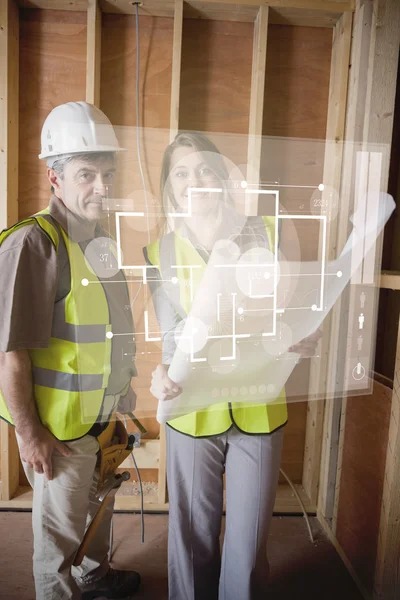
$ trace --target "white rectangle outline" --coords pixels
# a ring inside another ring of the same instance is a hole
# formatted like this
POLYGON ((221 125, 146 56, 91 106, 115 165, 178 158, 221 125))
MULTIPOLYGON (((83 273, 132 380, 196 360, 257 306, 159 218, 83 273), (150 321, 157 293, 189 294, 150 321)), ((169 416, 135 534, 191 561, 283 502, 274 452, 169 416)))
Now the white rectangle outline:
MULTIPOLYGON (((271 190, 245 189, 245 193, 254 194, 275 195, 275 236, 274 271, 275 282, 273 295, 274 301, 273 312, 274 310, 273 331, 270 333, 263 333, 262 336, 272 336, 276 335, 277 314, 277 291, 278 250, 279 219, 308 219, 319 220, 323 222, 322 257, 321 277, 320 306, 315 310, 323 311, 324 280, 325 272, 326 248, 327 220, 326 215, 279 215, 279 190, 271 190)), ((120 216, 129 216, 144 217, 144 212, 116 212, 116 236, 118 265, 119 269, 142 269, 144 285, 147 283, 146 274, 146 269, 151 268, 160 268, 155 265, 122 265, 121 247, 120 216)), ((191 191, 197 191, 222 193, 222 188, 188 188, 188 193, 189 213, 172 213, 168 216, 191 216, 191 191)), ((227 267, 235 265, 215 265, 217 268, 222 266, 227 267)), ((191 286, 191 296, 193 295, 192 284, 191 286)))
POLYGON ((148 311, 145 310, 144 312, 144 316, 145 336, 145 341, 162 341, 162 338, 160 337, 149 337, 148 317, 148 311))
POLYGON ((117 255, 118 267, 120 270, 125 269, 137 269, 142 271, 143 282, 145 286, 147 283, 147 274, 145 270, 155 268, 160 269, 159 265, 123 265, 122 262, 121 241, 120 222, 120 216, 130 216, 143 217, 145 216, 144 212, 115 212, 116 222, 116 233, 117 255))

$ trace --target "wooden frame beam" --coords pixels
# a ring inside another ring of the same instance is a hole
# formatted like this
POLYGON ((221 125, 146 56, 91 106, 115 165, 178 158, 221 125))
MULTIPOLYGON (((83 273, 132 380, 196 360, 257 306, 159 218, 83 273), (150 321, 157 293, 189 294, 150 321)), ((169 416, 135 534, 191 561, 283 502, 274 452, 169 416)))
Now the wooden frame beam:
POLYGON ((2 200, 0 204, 0 231, 18 221, 18 139, 19 133, 18 129, 19 93, 19 18, 18 9, 13 0, 0 0, 0 196, 2 200))
POLYGON ((100 86, 101 64, 101 43, 102 25, 101 10, 97 0, 88 0, 87 17, 87 52, 86 75, 86 101, 100 108, 100 86))
POLYGON ((267 47, 268 25, 268 7, 261 6, 257 15, 254 27, 252 68, 250 106, 248 147, 247 166, 247 182, 258 185, 259 181, 261 157, 262 128, 263 124, 264 95, 267 47))
POLYGON ((173 47, 172 64, 171 98, 170 115, 170 141, 172 142, 179 130, 180 89, 181 71, 182 40, 183 30, 183 11, 184 5, 183 0, 175 0, 174 13, 173 47))
POLYGON ((400 290, 400 271, 382 271, 380 279, 380 289, 388 289, 398 291, 400 290))
MULTIPOLYGON (((274 507, 274 513, 286 514, 302 513, 300 506, 290 486, 285 484, 279 484, 274 507)), ((19 487, 17 495, 11 501, 4 501, 0 500, 0 509, 24 509, 28 510, 32 508, 33 490, 29 487, 19 487)), ((141 497, 124 494, 123 492, 116 494, 115 511, 139 511, 141 507, 141 497)), ((158 496, 154 495, 144 499, 144 511, 150 512, 169 511, 169 506, 168 502, 159 502, 158 496)), ((301 485, 295 484, 296 489, 306 509, 309 514, 314 514, 316 510, 316 506, 312 504, 303 489, 301 485)))
POLYGON ((18 447, 17 445, 14 428, 4 421, 2 420, 0 424, 1 446, 1 501, 7 501, 11 500, 16 496, 19 486, 19 464, 20 464, 18 447))
MULTIPOLYGON (((302 10, 310 10, 324 12, 330 12, 340 14, 347 11, 353 11, 355 7, 355 0, 202 0, 199 4, 205 3, 212 4, 239 6, 266 6, 277 8, 290 8, 302 10)), ((19 0, 19 5, 28 8, 58 9, 61 10, 86 10, 88 0, 19 0)), ((131 12, 127 2, 123 2, 119 3, 118 0, 101 0, 102 9, 106 12, 111 12, 114 10, 117 12, 131 12)), ((153 8, 158 5, 170 7, 174 0, 149 0, 148 4, 153 8)), ((146 6, 143 6, 142 10, 145 15, 146 6)))
MULTIPOLYGON (((354 160, 355 151, 362 139, 367 89, 367 80, 369 51, 372 17, 372 5, 363 5, 358 8, 353 19, 353 37, 351 53, 351 66, 347 106, 345 138, 348 142, 344 146, 343 177, 341 188, 341 210, 345 212, 347 220, 353 207, 354 187, 355 183, 354 160)), ((338 442, 336 479, 334 480, 331 472, 332 482, 336 481, 333 493, 333 511, 331 524, 333 535, 337 534, 336 530, 340 493, 342 463, 344 448, 344 435, 346 420, 347 398, 343 398, 341 405, 337 407, 335 421, 339 420, 340 426, 338 442)), ((344 243, 348 228, 344 229, 339 240, 341 248, 344 243)))
MULTIPOLYGON (((337 250, 343 248, 348 234, 349 217, 352 203, 350 190, 346 188, 346 169, 350 169, 349 183, 351 186, 352 161, 343 161, 344 149, 344 140, 353 140, 349 131, 349 121, 345 130, 347 108, 352 26, 352 13, 345 13, 334 30, 334 40, 332 61, 333 69, 331 74, 333 87, 337 87, 331 100, 332 104, 331 122, 328 118, 328 138, 332 141, 329 152, 325 157, 325 167, 328 173, 329 181, 341 200, 339 214, 331 231, 330 242, 331 258, 335 257, 337 250)), ((326 324, 329 335, 326 348, 329 355, 329 364, 325 374, 327 399, 325 410, 318 508, 325 519, 332 519, 334 513, 340 433, 340 424, 342 412, 342 399, 335 397, 337 389, 341 389, 343 381, 341 375, 338 371, 340 350, 347 340, 340 328, 348 302, 347 294, 345 292, 337 301, 326 324)))
POLYGON ((273 0, 203 0, 201 1, 212 3, 227 4, 240 5, 268 7, 285 8, 308 9, 341 13, 354 10, 354 0, 273 0))
MULTIPOLYGON (((7 228, 18 221, 18 142, 19 132, 18 128, 19 94, 19 9, 13 0, 0 0, 0 199, 0 230, 7 228)), ((1 445, 1 500, 10 500, 15 494, 19 485, 19 456, 14 429, 2 420, 0 425, 1 445)))
MULTIPOLYGON (((254 22, 260 6, 271 8, 269 18, 270 23, 284 25, 322 27, 334 27, 343 12, 354 11, 354 0, 220 0, 185 0, 185 10, 187 18, 247 22, 254 22)), ((25 8, 31 8, 82 11, 87 11, 88 0, 18 0, 20 5, 25 8)), ((139 8, 139 15, 174 18, 175 0, 146 0, 143 6, 139 8)), ((98 0, 101 10, 106 13, 135 15, 135 7, 128 0, 98 0)))
MULTIPOLYGON (((333 456, 332 436, 334 431, 334 423, 337 412, 337 406, 333 400, 325 400, 325 413, 324 415, 321 401, 316 399, 322 394, 329 394, 332 384, 329 380, 329 374, 332 369, 332 360, 336 355, 332 350, 333 336, 338 328, 335 324, 335 308, 333 314, 325 320, 323 337, 320 354, 322 358, 319 362, 313 360, 311 364, 309 393, 310 397, 308 408, 303 476, 303 484, 312 501, 316 501, 319 493, 324 506, 323 513, 325 517, 328 511, 326 495, 331 486, 329 480, 330 470, 326 467, 333 456), (321 456, 321 441, 323 451, 321 456)), ((345 12, 335 26, 333 37, 327 127, 323 179, 326 190, 330 188, 339 191, 342 173, 343 143, 345 132, 345 123, 352 25, 352 12, 345 12)), ((332 260, 336 255, 338 228, 337 220, 330 223, 327 233, 326 247, 328 260, 332 260)), ((340 318, 340 308, 336 315, 336 319, 340 318)), ((327 200, 326 191, 322 195, 327 200)))
MULTIPOLYGON (((364 135, 370 142, 390 144, 392 139, 393 123, 393 109, 395 105, 396 83, 396 75, 399 67, 400 25, 400 3, 396 0, 375 0, 373 15, 373 32, 371 40, 370 63, 368 86, 370 92, 367 97, 368 117, 364 130, 364 135)), ((400 596, 400 573, 398 560, 400 555, 400 395, 400 327, 399 329, 397 347, 388 445, 382 503, 375 575, 374 600, 394 600, 400 596)), ((389 171, 389 161, 385 162, 382 171, 381 189, 387 190, 389 171)))

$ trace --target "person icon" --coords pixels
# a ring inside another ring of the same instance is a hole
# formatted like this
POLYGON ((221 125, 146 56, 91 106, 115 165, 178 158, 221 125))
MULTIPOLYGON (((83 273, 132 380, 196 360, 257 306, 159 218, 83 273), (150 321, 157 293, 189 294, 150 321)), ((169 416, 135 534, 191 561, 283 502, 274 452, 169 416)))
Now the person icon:
POLYGON ((360 294, 360 299, 361 307, 363 310, 365 306, 366 296, 366 295, 364 291, 360 294))
POLYGON ((363 313, 362 312, 359 316, 358 320, 359 322, 359 328, 361 331, 364 327, 364 324, 365 318, 363 313))
POLYGON ((363 341, 363 337, 360 335, 357 339, 357 345, 358 351, 361 351, 362 349, 363 341))

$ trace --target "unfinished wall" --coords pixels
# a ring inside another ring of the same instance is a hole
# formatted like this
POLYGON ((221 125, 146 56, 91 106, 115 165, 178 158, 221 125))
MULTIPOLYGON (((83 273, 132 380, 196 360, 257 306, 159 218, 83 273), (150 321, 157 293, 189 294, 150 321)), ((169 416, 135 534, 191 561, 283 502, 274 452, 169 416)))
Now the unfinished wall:
POLYGON ((49 198, 49 188, 44 165, 37 157, 40 152, 40 131, 45 118, 52 108, 58 104, 69 101, 76 101, 84 99, 86 82, 86 14, 82 12, 20 9, 20 78, 19 177, 19 218, 24 218, 47 206, 49 198))
POLYGON ((373 395, 354 397, 347 399, 346 422, 344 436, 344 452, 342 464, 336 535, 338 541, 366 589, 372 592, 375 568, 385 467, 391 404, 391 390, 378 382, 374 382, 373 395))
MULTIPOLYGON (((25 217, 48 205, 49 191, 44 166, 38 159, 41 126, 47 114, 54 106, 63 102, 85 99, 86 43, 86 13, 31 10, 21 10, 20 87, 20 218, 25 217)), ((248 129, 253 35, 253 23, 184 19, 180 109, 180 128, 245 135, 248 129)), ((264 135, 323 139, 325 135, 327 108, 332 30, 269 25, 264 129, 264 135)), ((143 191, 135 151, 135 67, 136 53, 135 18, 124 15, 102 14, 101 106, 117 128, 119 139, 131 150, 122 158, 123 174, 119 189, 120 197, 142 202, 143 191)), ((151 200, 158 197, 159 170, 163 151, 169 140, 169 126, 173 19, 141 16, 140 21, 141 48, 140 75, 142 136, 145 176, 151 200)), ((283 467, 294 481, 301 482, 303 464, 306 406, 303 401, 289 405, 289 423, 285 436, 283 467)), ((154 438, 159 428, 154 417, 156 402, 149 394, 148 387, 151 372, 160 359, 160 348, 138 345, 137 365, 140 375, 135 383, 139 396, 137 414, 154 438)), ((122 233, 132 249, 127 259, 136 260, 148 240, 146 231, 125 226, 122 233)), ((309 168, 313 175, 313 184, 318 182, 317 174, 322 173, 323 155, 314 148, 309 168)), ((228 136, 224 149, 235 163, 245 162, 246 154, 238 150, 228 136)), ((139 298, 134 308, 136 331, 143 331, 144 298, 139 298)), ((159 234, 160 223, 155 219, 152 223, 152 240, 159 234)), ((306 362, 302 367, 302 380, 308 371, 306 362)), ((298 399, 308 391, 297 388, 298 399)), ((136 293, 137 285, 132 284, 131 295, 136 293)), ((288 384, 296 386, 296 378, 288 384)))
MULTIPOLYGON (((337 515, 336 538, 365 589, 372 596, 373 591, 381 530, 383 484, 388 480, 388 457, 391 453, 388 447, 390 419, 395 419, 395 407, 392 400, 397 346, 400 308, 400 292, 389 289, 380 289, 375 362, 375 379, 371 395, 347 399, 343 445, 344 450, 340 473, 340 490, 337 515)), ((388 191, 394 198, 398 206, 400 195, 400 72, 398 70, 388 185, 388 191)), ((385 229, 383 247, 382 268, 386 270, 399 271, 400 267, 398 238, 399 234, 399 223, 398 210, 395 210, 385 229)), ((389 79, 387 75, 386 87, 390 89, 395 79, 389 79)), ((381 51, 379 58, 387 56, 381 51)))

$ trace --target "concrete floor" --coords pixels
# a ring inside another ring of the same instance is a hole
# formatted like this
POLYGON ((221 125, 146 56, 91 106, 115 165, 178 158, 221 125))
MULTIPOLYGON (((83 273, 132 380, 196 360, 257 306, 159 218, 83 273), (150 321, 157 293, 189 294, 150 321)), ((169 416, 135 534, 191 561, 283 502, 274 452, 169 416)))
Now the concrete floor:
MULTIPOLYGON (((310 542, 304 520, 300 517, 274 517, 269 542, 269 557, 271 565, 271 579, 269 592, 265 600, 296 600, 302 598, 310 600, 362 600, 362 597, 333 547, 325 538, 316 519, 311 519, 313 531, 316 542, 314 546, 310 542)), ((146 537, 145 545, 140 543, 140 517, 136 515, 116 514, 114 518, 114 548, 113 565, 118 568, 133 568, 142 574, 142 589, 134 598, 145 600, 167 600, 167 515, 145 515, 146 537)), ((32 539, 30 513, 0 512, 0 599, 5 600, 34 600, 34 589, 31 571, 32 539)))

